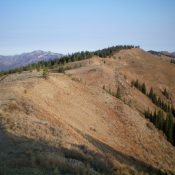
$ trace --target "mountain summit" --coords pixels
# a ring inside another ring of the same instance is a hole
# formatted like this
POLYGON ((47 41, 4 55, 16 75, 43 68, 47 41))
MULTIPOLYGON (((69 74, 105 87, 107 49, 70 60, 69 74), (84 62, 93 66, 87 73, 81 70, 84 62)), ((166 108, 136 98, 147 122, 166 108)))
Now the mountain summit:
POLYGON ((55 53, 48 51, 48 52, 40 50, 36 50, 28 53, 23 53, 18 55, 8 56, 4 56, 0 55, 0 71, 2 71, 17 68, 23 66, 25 66, 29 64, 36 63, 40 61, 44 61, 53 60, 59 58, 61 58, 63 55, 59 53, 55 53))

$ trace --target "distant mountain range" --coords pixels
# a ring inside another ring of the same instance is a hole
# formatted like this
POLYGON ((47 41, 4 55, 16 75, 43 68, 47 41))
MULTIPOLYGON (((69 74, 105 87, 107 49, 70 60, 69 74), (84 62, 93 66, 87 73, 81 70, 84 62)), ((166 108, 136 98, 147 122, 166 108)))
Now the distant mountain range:
POLYGON ((170 53, 175 57, 175 52, 170 53))
POLYGON ((163 55, 175 58, 175 52, 161 51, 157 51, 149 50, 151 51, 147 51, 149 52, 156 55, 160 56, 163 55))
POLYGON ((36 63, 40 61, 44 61, 53 60, 59 58, 61 58, 63 55, 59 53, 46 52, 41 50, 37 50, 29 53, 25 53, 18 55, 8 56, 4 56, 0 55, 0 71, 3 71, 20 67, 25 66, 29 64, 36 63))

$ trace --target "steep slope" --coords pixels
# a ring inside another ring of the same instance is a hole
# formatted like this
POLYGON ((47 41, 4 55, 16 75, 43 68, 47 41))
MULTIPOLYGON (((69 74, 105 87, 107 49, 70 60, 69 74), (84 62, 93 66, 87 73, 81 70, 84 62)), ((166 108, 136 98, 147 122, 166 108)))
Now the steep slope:
MULTIPOLYGON (((37 155, 44 150, 51 152, 57 152, 60 147, 68 149, 75 147, 84 145, 90 150, 101 154, 113 162, 117 169, 116 174, 119 170, 119 167, 124 165, 136 170, 127 172, 132 175, 133 172, 153 174, 160 174, 159 169, 169 170, 173 170, 175 166, 175 148, 166 140, 165 136, 143 117, 143 112, 149 105, 153 110, 155 107, 150 100, 136 89, 129 86, 132 80, 137 78, 141 81, 145 81, 149 87, 154 87, 161 96, 160 89, 166 86, 171 93, 174 101, 174 93, 175 83, 171 77, 175 71, 175 67, 158 59, 153 55, 145 52, 139 49, 132 49, 119 52, 112 58, 106 58, 104 59, 96 57, 88 60, 72 63, 68 65, 81 64, 81 67, 68 71, 64 74, 50 73, 48 79, 43 79, 41 72, 24 72, 21 74, 12 74, 0 81, 0 117, 1 129, 0 138, 5 141, 1 143, 0 147, 3 152, 0 156, 0 161, 8 164, 13 163, 17 156, 22 158, 32 150, 32 155, 37 155), (122 87, 122 97, 125 101, 115 98, 102 88, 109 89, 115 91, 118 86, 122 87), (48 148, 42 144, 49 146, 48 148)), ((26 166, 27 162, 23 162, 22 166, 26 166)), ((18 159, 17 166, 21 163, 18 159)))
MULTIPOLYGON (((175 70, 175 66, 167 62, 162 61, 159 57, 144 51, 140 49, 132 49, 130 50, 124 50, 117 53, 111 58, 105 58, 103 59, 99 58, 95 58, 91 60, 86 60, 81 63, 82 65, 86 65, 86 69, 83 67, 79 69, 71 70, 66 71, 67 74, 71 74, 73 76, 81 79, 85 82, 90 85, 102 87, 105 85, 107 89, 112 89, 116 90, 116 87, 120 86, 122 87, 123 95, 127 101, 128 97, 131 101, 137 95, 142 97, 136 100, 142 99, 142 103, 150 101, 130 86, 132 81, 137 79, 141 82, 145 82, 149 90, 152 86, 157 94, 162 98, 166 100, 164 96, 163 96, 161 92, 165 87, 169 92, 172 98, 172 102, 175 106, 175 82, 173 77, 175 70)), ((78 64, 76 63, 70 63, 73 64, 78 64)), ((146 106, 151 105, 150 103, 146 106)))

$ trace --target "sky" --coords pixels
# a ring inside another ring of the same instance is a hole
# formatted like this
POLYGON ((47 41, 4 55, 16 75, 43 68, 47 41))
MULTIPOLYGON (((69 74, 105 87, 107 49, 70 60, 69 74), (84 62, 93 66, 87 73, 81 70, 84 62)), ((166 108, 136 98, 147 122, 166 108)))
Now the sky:
POLYGON ((49 51, 66 54, 78 51, 87 50, 91 51, 115 45, 125 44, 140 45, 140 47, 146 50, 159 50, 175 51, 175 0, 0 0, 0 55, 9 55, 18 54, 35 50, 40 50, 49 51))

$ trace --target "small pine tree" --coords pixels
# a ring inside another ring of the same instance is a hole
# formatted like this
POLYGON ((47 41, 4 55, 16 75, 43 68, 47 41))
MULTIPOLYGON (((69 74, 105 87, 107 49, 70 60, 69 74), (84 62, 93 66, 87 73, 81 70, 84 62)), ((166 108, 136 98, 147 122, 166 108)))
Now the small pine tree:
POLYGON ((174 142, 173 143, 175 147, 175 122, 174 125, 173 138, 174 142))
POLYGON ((40 70, 40 67, 38 65, 36 68, 37 72, 41 71, 40 70))
POLYGON ((161 130, 163 129, 163 113, 160 109, 159 112, 157 114, 156 127, 161 130))
POLYGON ((43 78, 46 79, 48 78, 48 71, 45 67, 43 70, 43 78))
POLYGON ((166 121, 165 126, 165 133, 169 141, 172 143, 174 142, 173 138, 174 126, 173 117, 172 113, 168 113, 166 119, 165 123, 166 121))
POLYGON ((173 105, 171 107, 171 111, 175 118, 175 109, 173 105))
POLYGON ((141 91, 145 94, 146 94, 146 86, 144 82, 141 87, 141 91))
POLYGON ((158 97, 158 101, 157 102, 159 107, 161 107, 162 101, 161 103, 161 99, 162 98, 158 97))
POLYGON ((153 88, 151 87, 149 94, 148 93, 149 98, 153 99, 153 93, 154 95, 153 90, 153 88))
POLYGON ((135 82, 135 87, 139 89, 139 85, 138 78, 135 82))
POLYGON ((116 96, 116 98, 121 99, 121 91, 119 86, 117 89, 116 96))
POLYGON ((64 73, 64 70, 63 66, 60 66, 58 69, 59 74, 60 73, 64 73))
POLYGON ((157 95, 153 93, 152 99, 153 103, 157 105, 158 101, 157 99, 157 95))

